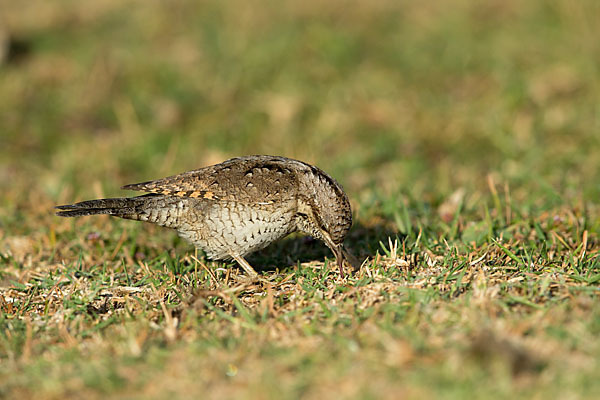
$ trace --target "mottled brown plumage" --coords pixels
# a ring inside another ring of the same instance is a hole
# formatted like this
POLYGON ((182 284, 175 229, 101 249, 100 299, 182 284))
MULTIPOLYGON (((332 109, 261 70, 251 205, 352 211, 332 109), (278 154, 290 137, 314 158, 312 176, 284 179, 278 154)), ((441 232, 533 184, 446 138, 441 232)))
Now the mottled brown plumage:
POLYGON ((343 277, 343 261, 347 259, 353 267, 357 267, 356 260, 343 250, 343 242, 352 224, 351 208, 346 194, 337 182, 321 170, 303 162, 283 157, 258 155, 230 159, 222 163, 162 179, 124 186, 124 189, 143 191, 148 193, 139 197, 90 200, 70 205, 58 206, 57 215, 69 217, 99 214, 106 214, 128 219, 145 221, 176 229, 182 237, 203 250, 210 259, 235 259, 251 275, 257 274, 244 258, 247 254, 265 247, 274 241, 296 231, 301 231, 322 241, 333 251, 343 277))

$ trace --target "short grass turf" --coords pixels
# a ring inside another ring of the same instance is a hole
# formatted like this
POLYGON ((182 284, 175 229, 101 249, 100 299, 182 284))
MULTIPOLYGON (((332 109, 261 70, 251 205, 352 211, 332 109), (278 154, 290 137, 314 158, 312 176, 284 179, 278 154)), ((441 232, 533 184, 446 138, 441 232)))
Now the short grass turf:
POLYGON ((165 2, 98 0, 91 2, 30 0, 27 4, 1 0, 0 131, 0 398, 365 398, 527 398, 595 399, 600 397, 599 210, 600 181, 600 24, 600 3, 594 0, 448 2, 363 1, 165 2), (145 224, 99 217, 70 220, 53 216, 53 205, 103 196, 121 196, 120 185, 166 176, 244 154, 280 154, 314 163, 341 181, 351 198, 356 222, 347 240, 348 249, 366 261, 360 271, 342 280, 323 244, 300 236, 290 237, 249 258, 263 279, 249 284, 235 265, 208 261, 170 231, 145 224))

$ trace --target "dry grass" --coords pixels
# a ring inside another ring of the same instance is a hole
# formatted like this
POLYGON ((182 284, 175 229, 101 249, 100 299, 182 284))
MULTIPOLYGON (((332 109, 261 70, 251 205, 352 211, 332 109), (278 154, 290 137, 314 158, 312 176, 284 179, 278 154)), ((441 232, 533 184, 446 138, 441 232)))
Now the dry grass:
POLYGON ((273 2, 262 10, 243 2, 198 4, 186 1, 158 3, 99 0, 93 4, 33 2, 28 7, 0 1, 0 20, 10 39, 0 70, 2 136, 0 150, 0 397, 15 398, 324 398, 596 398, 600 395, 599 210, 598 60, 596 1, 506 1, 481 4, 452 0, 447 7, 386 1, 273 2), (100 217, 66 220, 52 216, 52 206, 87 198, 120 195, 119 186, 218 162, 237 154, 278 153, 315 163, 340 180, 352 199, 356 223, 346 244, 366 261, 358 273, 341 280, 323 245, 295 235, 254 255, 250 262, 263 270, 259 282, 248 282, 235 266, 206 260, 169 231, 143 224, 100 217))

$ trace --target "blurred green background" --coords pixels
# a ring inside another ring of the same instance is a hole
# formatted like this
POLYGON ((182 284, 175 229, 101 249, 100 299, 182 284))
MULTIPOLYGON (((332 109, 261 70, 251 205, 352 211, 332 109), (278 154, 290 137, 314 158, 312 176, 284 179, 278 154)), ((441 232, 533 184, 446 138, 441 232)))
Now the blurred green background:
POLYGON ((525 203, 562 201, 568 195, 595 201, 599 194, 600 91, 599 85, 600 49, 597 1, 484 1, 451 0, 437 4, 405 1, 349 1, 255 2, 131 1, 102 0, 87 2, 67 1, 0 2, 1 21, 9 50, 0 69, 0 182, 4 206, 16 207, 30 191, 56 201, 65 187, 74 186, 77 199, 95 195, 90 184, 98 181, 107 195, 119 194, 119 185, 181 172, 244 154, 279 154, 315 163, 339 179, 356 202, 366 202, 373 189, 391 193, 402 191, 434 203, 458 188, 487 190, 486 176, 491 173, 511 184, 512 196, 525 203))
POLYGON ((213 398, 319 398, 340 396, 350 398, 505 398, 598 397, 600 310, 598 305, 600 208, 600 2, 596 0, 514 0, 417 2, 405 0, 201 1, 175 0, 0 0, 0 397, 48 398, 160 395, 175 398, 210 392, 213 398), (211 291, 195 303, 186 303, 200 289, 222 290, 224 268, 217 283, 190 261, 191 247, 176 239, 173 232, 142 224, 99 217, 73 220, 55 218, 52 206, 95 197, 128 195, 119 186, 178 173, 246 154, 283 155, 315 164, 335 177, 348 191, 356 218, 349 249, 371 260, 370 268, 340 284, 314 248, 299 241, 272 246, 257 256, 278 294, 266 309, 270 289, 240 289, 233 306, 211 291), (391 250, 394 235, 400 235, 398 252, 391 250))

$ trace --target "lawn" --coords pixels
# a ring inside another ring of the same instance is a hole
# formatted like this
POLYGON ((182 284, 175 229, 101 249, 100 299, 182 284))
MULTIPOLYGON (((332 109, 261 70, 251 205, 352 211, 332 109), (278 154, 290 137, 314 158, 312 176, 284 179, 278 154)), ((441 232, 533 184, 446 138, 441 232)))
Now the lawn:
POLYGON ((387 0, 275 1, 77 1, 0 1, 0 398, 73 398, 410 399, 415 398, 600 399, 600 24, 600 3, 595 0, 532 0, 416 2, 387 0), (100 216, 66 220, 55 216, 53 206, 91 198, 134 195, 118 189, 123 185, 167 176, 247 154, 278 154, 318 165, 342 183, 351 200, 355 222, 345 244, 363 263, 361 270, 342 280, 330 252, 322 243, 296 234, 248 257, 262 279, 250 283, 236 264, 210 261, 170 230, 143 223, 100 216))

